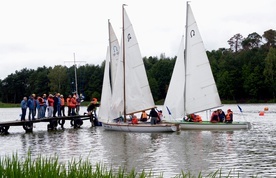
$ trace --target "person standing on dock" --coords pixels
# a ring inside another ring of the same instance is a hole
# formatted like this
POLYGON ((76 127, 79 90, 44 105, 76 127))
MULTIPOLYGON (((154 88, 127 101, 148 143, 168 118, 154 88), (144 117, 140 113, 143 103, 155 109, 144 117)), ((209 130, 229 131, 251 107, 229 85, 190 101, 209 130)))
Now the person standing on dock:
POLYGON ((53 95, 51 94, 49 94, 48 101, 48 117, 53 117, 54 103, 53 95))
POLYGON ((78 94, 76 93, 73 95, 76 96, 76 115, 79 115, 80 106, 81 100, 78 94))
POLYGON ((56 93, 53 99, 54 99, 54 106, 53 117, 56 117, 56 114, 58 114, 58 117, 61 116, 60 109, 60 93, 56 93))
POLYGON ((38 114, 38 119, 40 119, 44 117, 43 115, 45 114, 45 110, 44 103, 45 105, 44 101, 43 96, 41 97, 39 96, 37 100, 39 105, 38 114))
POLYGON ((32 94, 29 98, 27 102, 27 106, 29 109, 29 114, 28 119, 31 120, 35 120, 36 110, 36 101, 34 97, 36 95, 32 94))
POLYGON ((70 105, 71 109, 72 112, 71 112, 70 116, 75 116, 76 114, 76 96, 74 95, 71 99, 70 105))
POLYGON ((44 104, 44 112, 42 117, 46 117, 46 112, 48 107, 48 103, 47 96, 46 94, 43 94, 44 104))
POLYGON ((27 97, 23 97, 23 100, 21 102, 21 108, 22 112, 21 117, 21 121, 25 121, 25 118, 27 109, 27 105, 28 101, 27 102, 27 97))
POLYGON ((60 97, 61 103, 60 111, 61 109, 61 115, 64 116, 65 116, 65 100, 63 95, 61 93, 60 97))
POLYGON ((68 98, 67 96, 66 102, 68 109, 68 116, 72 115, 71 114, 72 109, 71 111, 71 105, 70 107, 71 103, 70 105, 71 101, 72 95, 69 94, 68 98))

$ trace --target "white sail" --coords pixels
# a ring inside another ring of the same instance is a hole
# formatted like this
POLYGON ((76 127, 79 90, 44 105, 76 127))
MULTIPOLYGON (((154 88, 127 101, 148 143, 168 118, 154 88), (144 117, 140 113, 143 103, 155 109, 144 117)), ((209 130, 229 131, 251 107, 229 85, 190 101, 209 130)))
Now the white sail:
POLYGON ((117 71, 117 67, 119 59, 119 55, 120 49, 118 40, 116 35, 110 22, 109 23, 109 41, 110 51, 111 73, 111 88, 114 85, 117 71))
POLYGON ((110 49, 108 45, 107 50, 105 64, 104 74, 102 90, 101 99, 101 104, 99 108, 98 117, 99 120, 102 121, 106 121, 109 117, 110 107, 109 103, 111 102, 111 89, 109 73, 110 73, 110 49))
POLYGON ((206 53, 204 45, 201 37, 194 17, 191 8, 187 2, 187 11, 186 28, 185 45, 186 49, 184 54, 184 46, 182 40, 179 51, 170 83, 167 95, 165 100, 163 109, 164 115, 166 120, 183 118, 188 114, 195 113, 211 109, 217 107, 221 106, 221 103, 214 78, 211 69, 209 61, 206 53))
POLYGON ((115 114, 115 111, 111 112, 111 108, 110 106, 112 95, 112 90, 114 86, 116 75, 119 57, 119 51, 120 49, 118 40, 110 22, 108 22, 109 36, 109 45, 107 49, 104 74, 103 84, 101 98, 101 103, 98 116, 100 121, 106 121, 110 118, 114 118, 115 117, 114 112, 115 114))
POLYGON ((133 119, 131 124, 126 119, 126 115, 135 113, 150 109, 155 107, 148 81, 145 68, 136 37, 131 23, 128 17, 123 4, 123 26, 121 46, 120 55, 119 60, 117 64, 117 70, 114 85, 112 88, 112 95, 110 104, 111 108, 110 112, 114 116, 110 119, 114 119, 123 116, 124 118, 124 123, 119 120, 116 122, 111 122, 111 120, 107 120, 106 122, 102 122, 102 126, 103 126, 105 130, 119 131, 132 132, 173 132, 179 130, 179 124, 154 124, 142 123, 138 122, 134 124, 133 119))
POLYGON ((126 73, 125 77, 126 99, 125 97, 126 105, 126 114, 133 113, 148 109, 155 107, 154 101, 152 95, 149 84, 140 50, 134 31, 133 27, 125 10, 124 11, 124 33, 125 57, 125 73, 126 73))
POLYGON ((221 106, 221 103, 214 78, 211 69, 210 65, 205 49, 201 36, 189 3, 187 3, 187 10, 186 33, 186 41, 185 46, 186 44, 185 56, 186 64, 185 62, 186 70, 186 79, 185 104, 186 114, 188 114, 206 110, 217 107, 221 106))
POLYGON ((166 97, 163 108, 163 116, 165 120, 175 119, 180 118, 184 118, 184 90, 185 75, 184 56, 184 36, 183 36, 181 41, 180 46, 172 75, 169 88, 168 89, 166 97))
POLYGON ((124 109, 124 97, 123 74, 123 59, 122 54, 123 50, 124 49, 120 48, 119 59, 117 63, 116 72, 116 77, 114 81, 113 89, 110 106, 111 108, 110 113, 111 117, 109 118, 113 119, 122 116, 124 109))

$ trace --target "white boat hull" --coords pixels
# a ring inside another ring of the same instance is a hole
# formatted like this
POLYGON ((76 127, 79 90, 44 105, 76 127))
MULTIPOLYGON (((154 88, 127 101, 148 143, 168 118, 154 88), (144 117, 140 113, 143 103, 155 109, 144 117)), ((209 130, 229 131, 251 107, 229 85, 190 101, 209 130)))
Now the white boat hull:
POLYGON ((154 125, 148 124, 137 124, 119 123, 102 123, 102 127, 103 126, 105 130, 113 131, 117 131, 134 132, 172 132, 179 131, 179 124, 158 124, 154 125))
POLYGON ((242 122, 224 123, 212 123, 207 121, 201 122, 186 122, 180 121, 178 122, 173 122, 171 123, 176 123, 180 125, 180 129, 183 130, 235 130, 246 129, 250 129, 251 127, 251 126, 250 122, 242 122))

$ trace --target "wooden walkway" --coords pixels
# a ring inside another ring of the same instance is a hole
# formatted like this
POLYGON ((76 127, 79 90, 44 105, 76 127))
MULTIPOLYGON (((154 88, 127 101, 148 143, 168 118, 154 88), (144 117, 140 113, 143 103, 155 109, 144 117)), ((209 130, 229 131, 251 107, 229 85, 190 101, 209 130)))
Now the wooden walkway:
POLYGON ((90 115, 75 115, 77 116, 73 116, 55 117, 50 117, 33 120, 28 121, 30 120, 20 121, 21 120, 13 121, 1 122, 0 125, 0 134, 7 134, 10 127, 13 126, 22 126, 25 131, 28 132, 32 132, 33 130, 33 123, 46 122, 48 122, 47 129, 50 130, 56 130, 58 125, 61 125, 62 129, 66 121, 70 121, 71 126, 74 126, 74 128, 78 128, 83 124, 83 120, 90 120, 91 124, 92 122, 92 126, 94 125, 93 122, 95 117, 93 116, 95 115, 88 116, 90 115))

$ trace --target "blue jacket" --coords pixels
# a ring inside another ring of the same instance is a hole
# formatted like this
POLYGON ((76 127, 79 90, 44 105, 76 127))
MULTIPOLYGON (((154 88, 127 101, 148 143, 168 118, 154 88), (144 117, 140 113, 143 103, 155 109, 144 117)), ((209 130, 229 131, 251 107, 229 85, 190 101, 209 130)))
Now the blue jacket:
POLYGON ((27 105, 29 108, 30 109, 35 109, 36 104, 36 100, 35 100, 31 98, 29 98, 27 104, 27 105))
POLYGON ((21 102, 21 108, 23 109, 27 109, 27 101, 25 101, 24 98, 21 102))

